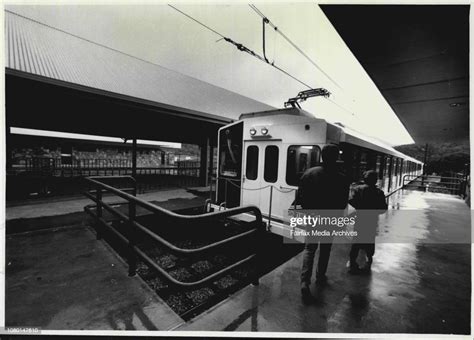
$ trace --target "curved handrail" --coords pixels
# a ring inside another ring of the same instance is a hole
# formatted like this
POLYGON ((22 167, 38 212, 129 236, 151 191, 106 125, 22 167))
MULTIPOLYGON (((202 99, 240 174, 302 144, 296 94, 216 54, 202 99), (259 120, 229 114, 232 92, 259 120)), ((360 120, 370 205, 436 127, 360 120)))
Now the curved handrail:
POLYGON ((137 182, 135 178, 133 176, 127 175, 112 175, 108 176, 89 176, 85 179, 95 179, 93 180, 102 179, 116 179, 125 178, 130 180, 135 183, 137 182))
MULTIPOLYGON (((106 209, 121 220, 128 221, 133 230, 138 230, 145 233, 155 241, 175 252, 186 255, 202 253, 206 251, 226 244, 235 240, 240 239, 252 234, 259 235, 258 231, 263 228, 262 219, 262 215, 259 208, 255 206, 248 206, 233 208, 222 211, 203 214, 195 216, 178 214, 147 202, 104 183, 99 180, 107 177, 85 178, 98 188, 96 197, 88 192, 83 193, 89 198, 97 204, 84 206, 84 210, 89 214, 119 237, 123 242, 128 244, 131 254, 135 254, 142 258, 147 264, 155 269, 166 279, 173 284, 188 288, 198 286, 211 280, 223 275, 234 268, 253 259, 257 253, 240 260, 204 278, 194 282, 182 282, 175 279, 143 252, 134 242, 134 236, 127 237, 110 225, 106 220, 102 218, 102 208, 106 209), (137 205, 142 207, 156 214, 161 214, 173 218, 193 222, 206 221, 211 219, 222 218, 249 212, 253 212, 255 216, 255 228, 199 248, 193 249, 179 248, 142 225, 135 220, 135 210, 137 205), (130 211, 128 216, 120 212, 113 208, 108 204, 102 201, 102 190, 110 192, 128 201, 130 211), (95 212, 91 211, 94 206, 98 210, 95 212)), ((136 262, 132 259, 129 265, 129 275, 134 275, 136 268, 136 262)), ((117 176, 121 178, 131 178, 128 176, 117 176)))
MULTIPOLYGON (((135 245, 132 246, 133 251, 141 257, 146 263, 152 267, 157 271, 167 280, 173 284, 184 287, 189 288, 193 288, 203 284, 225 274, 238 266, 250 261, 252 259, 256 257, 255 253, 230 265, 204 278, 197 281, 191 282, 180 281, 171 276, 169 273, 157 264, 147 255, 139 248, 135 245)), ((99 217, 98 220, 103 224, 109 227, 110 230, 125 243, 129 242, 126 237, 113 228, 109 226, 107 222, 102 218, 99 217)), ((89 206, 85 206, 85 210, 90 213, 93 214, 90 210, 89 206)))
POLYGON ((170 211, 126 193, 111 186, 103 183, 92 178, 87 178, 85 179, 109 191, 114 193, 118 196, 133 202, 142 207, 152 212, 163 214, 170 217, 193 221, 203 221, 209 219, 229 216, 247 212, 255 212, 256 222, 261 223, 262 216, 259 208, 253 205, 231 208, 223 211, 206 213, 207 214, 195 215, 183 215, 170 211))
MULTIPOLYGON (((255 232, 256 232, 256 229, 252 229, 242 233, 227 238, 199 248, 187 249, 189 248, 181 248, 174 245, 165 239, 156 234, 151 230, 136 221, 131 221, 132 225, 149 236, 155 241, 160 243, 171 250, 181 254, 190 255, 199 253, 230 242, 240 238, 242 238, 255 232)), ((101 205, 107 210, 119 218, 119 219, 128 220, 128 216, 117 211, 110 206, 106 203, 102 202, 101 205)), ((88 205, 83 209, 91 215, 95 215, 92 211, 93 205, 88 205)), ((96 201, 94 198, 85 193, 85 195, 92 199, 92 200, 96 201)))

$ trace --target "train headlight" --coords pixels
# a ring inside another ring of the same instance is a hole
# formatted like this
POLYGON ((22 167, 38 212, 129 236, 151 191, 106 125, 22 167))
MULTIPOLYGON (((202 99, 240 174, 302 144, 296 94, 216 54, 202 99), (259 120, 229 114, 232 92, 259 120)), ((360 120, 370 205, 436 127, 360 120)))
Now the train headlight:
POLYGON ((252 136, 256 135, 256 131, 257 132, 255 128, 251 128, 250 131, 250 135, 252 136))
POLYGON ((263 135, 267 135, 268 133, 268 129, 264 127, 264 128, 261 129, 262 136, 263 135))

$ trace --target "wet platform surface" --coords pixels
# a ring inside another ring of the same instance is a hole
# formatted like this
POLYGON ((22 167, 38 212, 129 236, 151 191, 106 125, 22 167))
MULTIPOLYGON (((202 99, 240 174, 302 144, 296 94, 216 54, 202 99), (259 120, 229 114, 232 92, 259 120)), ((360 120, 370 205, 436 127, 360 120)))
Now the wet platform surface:
MULTIPOLYGON (((6 212, 6 220, 12 220, 22 218, 34 218, 61 215, 78 212, 82 212, 86 205, 93 203, 90 199, 83 197, 53 197, 48 199, 34 200, 25 201, 20 203, 16 202, 10 206, 7 205, 6 212)), ((193 199, 197 197, 196 193, 205 193, 209 191, 204 187, 186 189, 182 188, 171 189, 156 191, 137 195, 138 198, 148 201, 160 202, 164 202, 176 199, 193 199)), ((111 195, 103 197, 105 202, 119 202, 123 200, 116 196, 111 195)), ((182 201, 178 204, 183 205, 182 201)))
MULTIPOLYGON (((90 199, 82 197, 51 197, 51 198, 12 203, 6 207, 6 230, 7 234, 18 233, 50 228, 55 228, 73 225, 83 225, 86 220, 88 215, 84 212, 84 206, 94 203, 90 199)), ((205 200, 208 196, 209 189, 205 187, 198 187, 194 188, 180 188, 155 191, 137 195, 138 198, 151 202, 166 209, 174 211, 184 209, 192 209, 198 207, 203 207, 205 200)), ((106 203, 111 203, 124 202, 124 200, 114 195, 108 195, 103 198, 106 203)), ((139 207, 137 209, 137 215, 150 213, 139 207)))
POLYGON ((15 326, 38 327, 42 329, 57 330, 65 329, 70 330, 166 330, 182 323, 182 319, 177 315, 138 277, 128 277, 127 265, 102 241, 97 241, 94 233, 88 227, 68 227, 53 231, 52 230, 16 235, 6 236, 6 289, 5 322, 6 326, 15 326))
POLYGON ((371 275, 351 275, 346 272, 350 244, 333 244, 328 271, 329 283, 323 287, 311 286, 312 293, 318 299, 310 304, 304 304, 301 299, 299 282, 302 253, 262 278, 259 286, 249 286, 187 323, 175 328, 179 330, 220 331, 314 332, 357 333, 401 333, 470 334, 471 268, 471 224, 470 210, 462 200, 453 196, 405 190, 391 200, 392 211, 381 217, 379 232, 381 239, 377 244, 371 275), (394 210, 414 209, 410 213, 410 220, 401 220, 394 210), (464 242, 450 243, 443 242, 443 237, 456 233, 456 240, 464 238, 464 242))

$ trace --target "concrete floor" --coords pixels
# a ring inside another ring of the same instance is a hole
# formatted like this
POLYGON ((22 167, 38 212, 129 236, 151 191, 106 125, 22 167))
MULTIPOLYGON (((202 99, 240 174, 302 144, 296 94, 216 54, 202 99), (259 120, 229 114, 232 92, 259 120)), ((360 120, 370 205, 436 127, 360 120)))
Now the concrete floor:
MULTIPOLYGON (((13 206, 6 208, 6 221, 23 218, 29 218, 48 217, 62 215, 79 212, 83 212, 84 206, 94 203, 90 199, 81 197, 65 198, 58 197, 44 200, 39 200, 37 203, 30 200, 21 205, 17 203, 13 206)), ((138 198, 148 201, 163 202, 173 199, 195 199, 197 196, 183 188, 173 189, 155 191, 137 195, 138 198)), ((104 202, 117 202, 122 200, 116 196, 108 196, 104 197, 104 202)), ((207 188, 189 188, 190 190, 199 191, 201 192, 207 188)))
POLYGON ((70 227, 52 231, 46 231, 8 236, 6 242, 6 287, 5 322, 6 326, 15 326, 38 327, 42 329, 57 330, 165 330, 174 327, 182 322, 181 318, 177 315, 138 277, 127 277, 127 265, 102 241, 97 241, 93 232, 86 227, 70 227))
MULTIPOLYGON (((6 206, 6 233, 8 234, 34 231, 44 229, 59 228, 72 225, 86 225, 88 220, 88 215, 84 211, 84 206, 94 203, 90 199, 81 197, 52 197, 47 199, 40 199, 37 201, 28 200, 23 202, 17 202, 12 206, 6 206)), ((138 195, 138 197, 169 210, 175 210, 200 207, 204 207, 204 202, 208 195, 209 187, 198 187, 196 188, 185 188, 161 190, 138 195)), ((104 197, 104 201, 108 203, 124 202, 117 196, 110 195, 104 197)), ((137 215, 150 213, 139 206, 137 209, 137 215)))
POLYGON ((421 333, 466 334, 470 332, 471 265, 470 210, 462 200, 446 195, 407 191, 394 198, 391 204, 393 208, 381 220, 372 274, 368 276, 352 276, 347 274, 346 265, 350 244, 334 244, 328 269, 329 283, 326 287, 311 290, 318 300, 310 305, 303 304, 300 297, 299 282, 301 254, 263 277, 259 286, 249 286, 189 322, 185 324, 138 278, 128 278, 125 264, 101 241, 96 241, 93 233, 86 226, 6 236, 6 325, 40 327, 44 329, 156 329, 236 331, 371 333, 421 333), (403 215, 410 207, 409 215, 403 215))
POLYGON ((470 334, 471 278, 471 231, 470 210, 462 200, 448 195, 407 191, 393 198, 391 205, 402 213, 402 218, 392 210, 382 218, 379 232, 382 238, 376 247, 372 274, 364 276, 350 276, 346 267, 350 244, 334 244, 328 270, 329 281, 327 286, 318 289, 312 284, 312 292, 317 298, 314 303, 307 305, 301 302, 299 281, 302 253, 262 278, 259 286, 248 286, 233 296, 187 323, 176 328, 178 330, 223 331, 314 332, 357 333, 399 333, 470 334), (443 243, 443 237, 450 238, 454 232, 456 242, 443 243), (408 211, 411 224, 404 215, 407 208, 414 211, 408 211))

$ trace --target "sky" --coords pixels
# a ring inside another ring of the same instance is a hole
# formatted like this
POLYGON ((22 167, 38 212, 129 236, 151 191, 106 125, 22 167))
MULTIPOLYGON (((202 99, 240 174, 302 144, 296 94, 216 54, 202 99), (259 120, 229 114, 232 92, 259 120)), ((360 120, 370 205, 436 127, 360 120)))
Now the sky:
MULTIPOLYGON (((82 37, 251 98, 281 109, 284 102, 306 88, 301 84, 267 64, 240 51, 220 37, 163 3, 148 5, 8 5, 6 9, 82 37)), ((313 88, 322 87, 332 92, 330 98, 311 98, 301 104, 304 109, 317 117, 340 123, 392 145, 407 144, 414 142, 375 85, 320 9, 315 3, 281 3, 260 2, 255 5, 262 12, 321 69, 335 81, 332 81, 270 27, 266 24, 266 53, 269 60, 313 88)), ((205 3, 193 4, 177 2, 172 5, 195 18, 221 34, 244 45, 258 54, 262 55, 262 20, 246 3, 205 3)))

